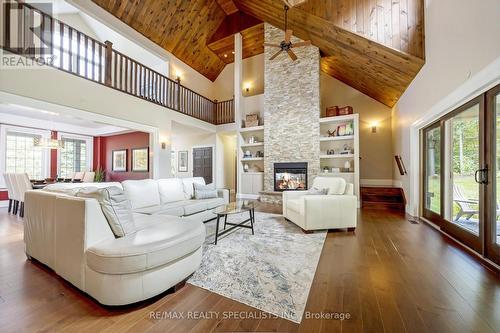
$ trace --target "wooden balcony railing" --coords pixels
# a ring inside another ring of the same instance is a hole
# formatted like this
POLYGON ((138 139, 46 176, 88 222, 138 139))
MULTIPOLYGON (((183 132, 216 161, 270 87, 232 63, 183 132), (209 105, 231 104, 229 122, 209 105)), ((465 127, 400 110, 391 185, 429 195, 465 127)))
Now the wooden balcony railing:
POLYGON ((77 30, 61 21, 26 3, 11 2, 5 4, 4 17, 4 35, 2 48, 16 54, 20 55, 98 83, 204 121, 218 125, 234 122, 234 100, 220 101, 213 101, 197 93, 192 90, 114 49, 112 43, 108 41, 103 43, 77 30))

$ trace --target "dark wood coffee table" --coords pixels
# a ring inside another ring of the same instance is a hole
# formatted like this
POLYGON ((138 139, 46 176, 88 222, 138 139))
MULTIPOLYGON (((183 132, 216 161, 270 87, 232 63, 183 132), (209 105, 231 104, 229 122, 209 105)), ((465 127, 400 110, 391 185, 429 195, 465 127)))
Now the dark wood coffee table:
POLYGON ((247 228, 252 230, 252 236, 254 233, 253 224, 255 223, 254 214, 254 207, 253 203, 244 201, 239 201, 219 206, 213 209, 213 213, 217 215, 216 230, 215 236, 215 240, 214 244, 217 245, 218 237, 223 235, 227 233, 236 228, 247 228), (227 216, 233 214, 246 213, 244 212, 249 212, 249 218, 239 223, 231 223, 227 222, 227 216), (219 223, 222 216, 224 219, 224 230, 219 233, 219 223), (230 225, 232 227, 226 230, 226 225, 230 225), (251 225, 246 225, 249 221, 251 225))

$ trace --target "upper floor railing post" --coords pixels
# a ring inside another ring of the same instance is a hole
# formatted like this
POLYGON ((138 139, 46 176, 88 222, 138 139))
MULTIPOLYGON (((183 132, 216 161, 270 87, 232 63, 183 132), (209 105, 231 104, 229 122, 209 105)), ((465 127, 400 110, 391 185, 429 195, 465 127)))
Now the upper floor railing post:
POLYGON ((109 41, 105 41, 105 47, 106 45, 105 53, 105 57, 104 62, 105 60, 105 78, 104 82, 106 86, 111 86, 112 84, 112 47, 113 43, 109 41))
POLYGON ((214 99, 213 104, 213 120, 214 124, 218 124, 218 100, 216 99, 214 99))
POLYGON ((177 101, 176 105, 176 109, 179 111, 181 110, 180 95, 181 86, 180 77, 177 77, 176 80, 177 86, 176 97, 177 101))

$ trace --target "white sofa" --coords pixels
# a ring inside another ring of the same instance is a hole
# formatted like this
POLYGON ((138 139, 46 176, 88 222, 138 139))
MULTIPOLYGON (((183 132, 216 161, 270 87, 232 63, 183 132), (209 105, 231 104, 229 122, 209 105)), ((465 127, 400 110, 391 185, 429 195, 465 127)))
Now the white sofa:
POLYGON ((225 189, 221 189, 217 190, 218 198, 204 199, 198 200, 194 198, 193 183, 205 185, 204 177, 191 177, 189 178, 173 178, 154 180, 149 179, 143 180, 127 180, 122 183, 123 188, 127 196, 131 203, 132 209, 135 213, 151 215, 170 215, 174 216, 195 218, 205 222, 216 217, 212 212, 213 208, 225 204, 229 203, 229 190, 225 189))
POLYGON ((26 196, 26 213, 24 222, 26 253, 29 258, 34 258, 51 268, 60 276, 105 305, 125 305, 148 299, 169 289, 184 280, 198 268, 201 262, 202 246, 205 239, 205 227, 202 222, 212 215, 210 207, 228 202, 229 196, 226 191, 219 191, 220 198, 197 200, 192 199, 190 189, 193 182, 202 182, 202 179, 191 178, 180 180, 167 179, 159 180, 127 181, 122 184, 116 183, 76 184, 56 184, 49 186, 43 191, 27 191, 26 196), (105 187, 110 186, 122 187, 130 200, 134 211, 133 215, 137 232, 116 239, 97 199, 75 197, 78 188, 91 186, 105 187))
POLYGON ((328 194, 324 195, 308 195, 306 191, 283 191, 283 214, 286 219, 294 223, 300 227, 305 231, 328 229, 339 229, 346 228, 353 231, 356 227, 357 221, 357 198, 353 192, 353 185, 338 177, 316 177, 313 182, 313 187, 319 189, 328 189, 328 194))

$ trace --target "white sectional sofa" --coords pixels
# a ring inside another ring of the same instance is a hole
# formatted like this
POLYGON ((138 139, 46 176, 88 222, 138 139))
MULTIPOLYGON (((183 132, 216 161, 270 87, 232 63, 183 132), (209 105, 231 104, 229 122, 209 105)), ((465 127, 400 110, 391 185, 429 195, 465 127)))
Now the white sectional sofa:
POLYGON ((343 178, 335 177, 316 177, 313 183, 313 187, 317 189, 326 189, 328 194, 322 195, 308 195, 308 191, 283 191, 283 214, 286 219, 293 222, 305 231, 328 229, 341 229, 346 228, 350 230, 355 230, 357 223, 357 198, 353 192, 353 184, 346 183, 343 178))
POLYGON ((192 178, 174 178, 154 180, 149 179, 143 180, 127 180, 122 183, 123 188, 132 205, 132 210, 136 213, 152 215, 167 215, 199 219, 205 222, 217 216, 211 212, 213 208, 229 202, 229 192, 226 188, 217 190, 217 198, 194 200, 193 183, 205 185, 204 177, 196 177, 192 178))
POLYGON ((210 207, 228 202, 229 194, 225 191, 219 191, 220 198, 194 200, 189 189, 193 182, 202 182, 202 179, 175 179, 128 181, 121 183, 72 184, 56 184, 48 186, 44 191, 30 191, 26 193, 26 211, 24 223, 24 235, 27 257, 36 259, 51 268, 60 276, 105 305, 125 305, 148 299, 169 289, 185 279, 200 266, 202 254, 202 245, 205 239, 205 228, 203 221, 211 217, 210 207), (100 204, 96 199, 79 197, 77 193, 80 187, 96 187, 116 186, 123 189, 130 201, 133 210, 132 214, 136 229, 134 233, 117 238, 113 232, 100 204))

